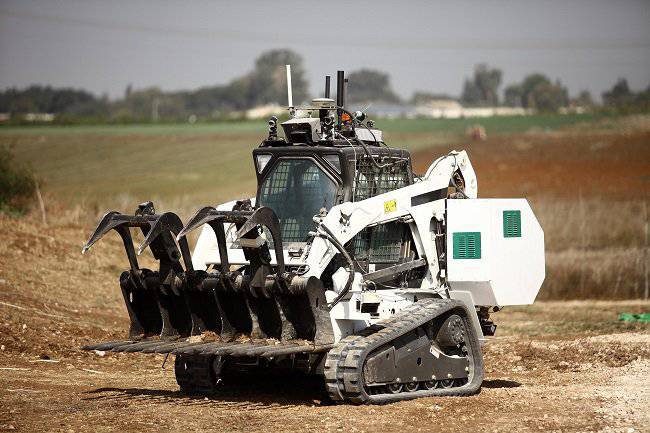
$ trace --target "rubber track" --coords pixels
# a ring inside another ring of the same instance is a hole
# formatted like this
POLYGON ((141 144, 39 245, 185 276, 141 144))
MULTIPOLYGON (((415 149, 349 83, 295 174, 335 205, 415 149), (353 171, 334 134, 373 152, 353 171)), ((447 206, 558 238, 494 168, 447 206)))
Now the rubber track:
POLYGON ((324 372, 327 391, 332 400, 339 402, 346 401, 357 404, 372 403, 386 403, 422 397, 437 396, 466 396, 479 392, 483 378, 483 361, 479 341, 470 318, 472 314, 462 302, 449 299, 423 299, 407 307, 395 315, 341 340, 328 352, 324 372), (398 394, 384 394, 370 395, 366 393, 363 384, 363 368, 367 356, 375 349, 389 343, 400 336, 453 309, 463 309, 462 317, 467 333, 466 342, 470 364, 469 382, 456 388, 427 390, 423 389, 412 392, 402 392, 398 394))

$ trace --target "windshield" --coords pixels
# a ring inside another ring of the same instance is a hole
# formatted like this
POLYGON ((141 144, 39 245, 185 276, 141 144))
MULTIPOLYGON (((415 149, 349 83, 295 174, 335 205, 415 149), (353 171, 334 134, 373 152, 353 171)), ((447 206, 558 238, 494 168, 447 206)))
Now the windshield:
POLYGON ((284 242, 301 242, 306 240, 308 232, 314 228, 312 217, 320 212, 321 208, 330 209, 333 205, 336 197, 337 185, 312 159, 286 159, 278 162, 271 170, 261 185, 259 200, 259 206, 267 206, 274 210, 281 222, 282 236, 284 242))

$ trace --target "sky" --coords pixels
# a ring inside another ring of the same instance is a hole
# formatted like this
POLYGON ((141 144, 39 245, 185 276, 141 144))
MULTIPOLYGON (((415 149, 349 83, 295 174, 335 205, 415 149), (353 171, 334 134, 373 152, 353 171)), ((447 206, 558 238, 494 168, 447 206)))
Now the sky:
POLYGON ((416 90, 459 95, 464 80, 471 75, 475 64, 485 63, 503 70, 503 86, 519 81, 528 73, 541 72, 565 84, 572 95, 587 89, 597 98, 620 77, 627 78, 631 88, 639 90, 650 85, 650 0, 554 0, 354 1, 170 1, 136 0, 124 1, 70 0, 62 1, 0 0, 0 89, 40 84, 81 88, 113 98, 121 97, 129 83, 136 89, 155 85, 165 90, 188 90, 227 82, 251 70, 256 57, 267 49, 290 48, 302 55, 313 95, 321 96, 325 74, 335 75, 337 69, 375 68, 390 74, 394 90, 406 98, 416 90))

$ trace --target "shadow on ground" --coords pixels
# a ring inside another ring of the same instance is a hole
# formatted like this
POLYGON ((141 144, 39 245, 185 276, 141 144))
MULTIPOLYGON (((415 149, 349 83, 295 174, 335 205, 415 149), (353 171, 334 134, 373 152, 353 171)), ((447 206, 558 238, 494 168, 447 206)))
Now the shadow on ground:
POLYGON ((482 386, 484 388, 494 389, 503 388, 516 388, 521 386, 521 383, 515 381, 502 379, 493 379, 491 380, 484 380, 482 386))
MULTIPOLYGON (((321 377, 303 376, 257 377, 241 377, 237 380, 219 384, 216 392, 212 394, 187 394, 177 390, 160 390, 144 388, 128 388, 106 387, 84 392, 83 400, 121 400, 125 398, 143 401, 165 403, 171 402, 188 406, 212 406, 235 405, 245 407, 263 407, 328 405, 332 404, 325 392, 324 385, 321 377)), ((489 389, 512 388, 520 387, 521 383, 515 381, 503 379, 492 379, 483 381, 483 388, 489 389)))
POLYGON ((177 390, 161 390, 142 388, 128 388, 106 387, 84 392, 84 400, 117 400, 125 398, 140 399, 150 402, 171 402, 191 406, 201 406, 237 404, 242 404, 248 406, 294 406, 299 405, 308 406, 329 404, 329 400, 321 377, 300 376, 261 377, 257 376, 243 377, 218 384, 216 393, 190 395, 177 390))

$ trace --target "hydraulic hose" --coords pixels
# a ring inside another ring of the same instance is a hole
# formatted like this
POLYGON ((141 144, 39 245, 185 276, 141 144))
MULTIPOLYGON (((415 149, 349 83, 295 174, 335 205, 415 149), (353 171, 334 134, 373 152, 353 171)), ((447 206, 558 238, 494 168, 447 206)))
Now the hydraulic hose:
POLYGON ((348 263, 349 267, 349 272, 348 279, 344 288, 331 303, 327 304, 330 311, 340 300, 348 294, 351 289, 354 279, 354 263, 351 257, 344 247, 336 238, 332 232, 321 221, 319 224, 319 229, 323 229, 324 233, 320 232, 313 232, 314 235, 320 237, 327 239, 342 255, 348 263))

